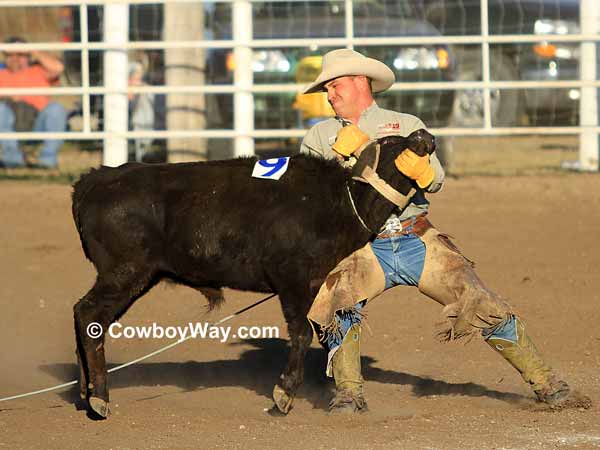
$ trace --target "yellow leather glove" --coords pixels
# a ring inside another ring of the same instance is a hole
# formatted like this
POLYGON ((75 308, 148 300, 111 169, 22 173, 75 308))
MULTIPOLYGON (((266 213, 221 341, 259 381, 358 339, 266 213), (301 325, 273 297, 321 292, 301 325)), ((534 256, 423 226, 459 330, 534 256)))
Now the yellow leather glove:
POLYGON ((332 149, 343 156, 348 157, 362 145, 368 141, 369 141, 369 137, 359 129, 357 125, 351 124, 342 128, 337 134, 336 141, 332 147, 332 149))
POLYGON ((423 189, 430 185, 434 178, 434 172, 433 168, 430 164, 429 155, 419 156, 411 150, 407 148, 395 159, 395 164, 399 171, 411 179, 415 180, 418 186, 423 189))

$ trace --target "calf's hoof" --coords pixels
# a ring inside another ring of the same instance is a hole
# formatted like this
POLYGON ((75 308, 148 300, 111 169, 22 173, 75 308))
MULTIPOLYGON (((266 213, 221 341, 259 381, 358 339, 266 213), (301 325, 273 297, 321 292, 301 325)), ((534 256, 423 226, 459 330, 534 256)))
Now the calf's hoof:
POLYGON ((280 412, 286 415, 291 410, 293 401, 293 397, 287 394, 283 388, 276 384, 274 387, 272 396, 275 403, 275 405, 280 412))
POLYGON ((91 411, 96 414, 99 418, 104 419, 108 417, 110 413, 109 404, 108 402, 98 397, 90 397, 88 401, 91 411))

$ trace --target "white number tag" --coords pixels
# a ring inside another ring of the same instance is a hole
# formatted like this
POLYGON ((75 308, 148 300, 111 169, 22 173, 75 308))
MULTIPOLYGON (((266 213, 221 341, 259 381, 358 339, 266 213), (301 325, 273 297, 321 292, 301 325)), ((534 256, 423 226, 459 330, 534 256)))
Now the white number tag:
POLYGON ((252 177, 266 179, 279 180, 283 174, 287 171, 288 166, 290 157, 283 157, 279 158, 272 158, 264 160, 258 160, 253 168, 252 177))

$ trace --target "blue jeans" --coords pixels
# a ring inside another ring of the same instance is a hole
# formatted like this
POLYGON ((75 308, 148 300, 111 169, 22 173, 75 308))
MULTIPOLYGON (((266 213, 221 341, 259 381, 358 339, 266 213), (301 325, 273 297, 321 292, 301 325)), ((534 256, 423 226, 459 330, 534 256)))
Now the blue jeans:
MULTIPOLYGON (((39 112, 35 121, 32 131, 37 132, 64 132, 66 129, 67 115, 65 108, 57 102, 50 102, 43 110, 39 112)), ((23 153, 19 150, 18 140, 2 140, 1 143, 3 152, 2 159, 6 167, 23 167, 25 164, 23 153)), ((57 153, 63 142, 62 140, 48 139, 44 141, 38 160, 40 165, 47 167, 56 167, 58 162, 57 159, 57 153)), ((15 118, 13 111, 6 102, 0 102, 0 132, 14 132, 15 118)))
POLYGON ((386 289, 399 285, 417 286, 423 270, 425 258, 425 245, 417 235, 413 234, 407 234, 384 239, 377 239, 372 242, 371 246, 384 272, 386 289))

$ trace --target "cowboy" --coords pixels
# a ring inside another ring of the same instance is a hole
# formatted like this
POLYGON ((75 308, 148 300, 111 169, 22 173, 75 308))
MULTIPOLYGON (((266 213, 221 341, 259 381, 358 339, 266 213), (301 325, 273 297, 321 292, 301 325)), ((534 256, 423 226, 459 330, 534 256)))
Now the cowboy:
MULTIPOLYGON (((335 379, 336 393, 330 405, 331 412, 358 412, 366 409, 360 363, 361 311, 366 302, 385 290, 398 285, 416 286, 423 293, 444 306, 445 325, 438 335, 444 342, 480 333, 487 343, 517 369, 541 401, 555 407, 591 407, 591 399, 573 390, 541 357, 526 333, 524 324, 505 300, 487 288, 475 273, 472 262, 465 258, 449 239, 435 229, 427 219, 429 204, 425 194, 438 192, 444 183, 444 172, 435 153, 420 157, 407 148, 395 161, 398 170, 414 181, 414 195, 409 195, 379 231, 374 229, 375 239, 362 249, 345 259, 330 273, 317 294, 308 316, 328 351, 327 374, 335 379)), ((318 123, 308 131, 301 145, 302 152, 340 160, 348 159, 364 148, 367 142, 391 134, 406 135, 425 126, 417 117, 379 108, 371 94, 387 90, 395 81, 394 73, 384 64, 350 49, 338 49, 324 55, 322 71, 315 81, 308 86, 304 93, 325 92, 337 116, 318 123)))

